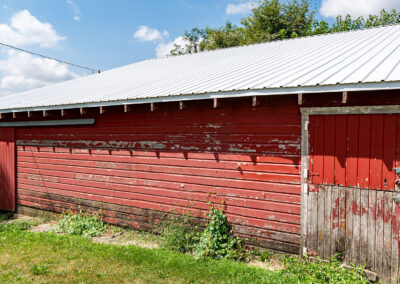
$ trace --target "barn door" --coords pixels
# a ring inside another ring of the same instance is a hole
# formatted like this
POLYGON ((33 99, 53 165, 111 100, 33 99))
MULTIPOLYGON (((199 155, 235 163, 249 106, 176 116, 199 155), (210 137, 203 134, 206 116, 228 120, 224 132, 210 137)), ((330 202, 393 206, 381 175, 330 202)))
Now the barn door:
POLYGON ((308 184, 307 235, 306 241, 308 252, 316 254, 326 259, 337 254, 348 264, 366 265, 368 269, 377 272, 383 279, 394 279, 398 278, 399 256, 399 244, 400 194, 397 180, 396 167, 400 167, 400 116, 396 114, 376 114, 372 115, 309 115, 309 170, 306 180, 308 184))
POLYGON ((14 132, 14 128, 0 128, 0 210, 15 211, 15 153, 14 132))

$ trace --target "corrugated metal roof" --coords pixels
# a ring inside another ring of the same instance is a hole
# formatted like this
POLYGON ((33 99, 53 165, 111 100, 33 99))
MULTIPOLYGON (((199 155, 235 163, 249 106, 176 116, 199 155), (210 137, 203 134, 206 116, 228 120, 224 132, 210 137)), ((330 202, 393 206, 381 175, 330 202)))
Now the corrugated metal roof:
POLYGON ((400 88, 400 25, 391 26, 293 39, 187 55, 144 61, 107 71, 100 74, 91 75, 29 91, 0 98, 0 110, 6 111, 62 108, 129 103, 197 99, 212 97, 279 94, 301 92, 312 92, 371 89, 400 88))

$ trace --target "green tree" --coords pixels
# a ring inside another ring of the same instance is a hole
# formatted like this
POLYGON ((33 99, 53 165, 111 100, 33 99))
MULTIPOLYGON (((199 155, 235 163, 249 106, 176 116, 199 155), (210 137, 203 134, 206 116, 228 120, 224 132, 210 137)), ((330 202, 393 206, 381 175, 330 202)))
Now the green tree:
POLYGON ((362 16, 354 19, 349 15, 337 17, 335 22, 330 25, 328 22, 315 19, 315 10, 312 9, 310 0, 291 0, 287 1, 279 0, 262 0, 258 6, 254 8, 248 17, 242 19, 240 26, 233 25, 230 21, 226 22, 224 26, 217 28, 208 27, 204 28, 195 27, 189 32, 185 32, 183 37, 186 43, 184 46, 176 45, 170 54, 175 55, 200 52, 206 50, 213 50, 217 49, 271 41, 283 39, 345 31, 357 30, 372 27, 381 26, 400 23, 400 11, 392 10, 390 13, 382 9, 378 15, 369 15, 365 20, 362 16))
POLYGON ((248 43, 257 43, 280 39, 302 36, 306 35, 313 23, 314 15, 314 11, 310 7, 310 2, 307 0, 302 0, 300 1, 294 0, 287 2, 281 2, 277 0, 264 0, 258 7, 253 9, 251 15, 241 21, 245 30, 246 38, 248 43))

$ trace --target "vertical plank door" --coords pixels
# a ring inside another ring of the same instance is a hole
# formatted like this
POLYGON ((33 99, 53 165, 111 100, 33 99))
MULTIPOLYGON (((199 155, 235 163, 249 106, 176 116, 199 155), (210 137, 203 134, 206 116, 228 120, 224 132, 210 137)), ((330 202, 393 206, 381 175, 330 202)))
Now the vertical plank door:
POLYGON ((11 211, 15 211, 15 155, 14 128, 0 128, 0 210, 11 211))
POLYGON ((309 189, 307 197, 308 211, 307 209, 308 230, 305 238, 307 247, 309 253, 318 255, 325 259, 335 256, 339 258, 349 265, 362 265, 378 274, 384 282, 398 282, 399 268, 400 200, 400 190, 399 185, 400 175, 396 173, 395 167, 400 167, 400 114, 347 114, 345 115, 311 115, 309 119, 309 173, 306 181, 309 189))

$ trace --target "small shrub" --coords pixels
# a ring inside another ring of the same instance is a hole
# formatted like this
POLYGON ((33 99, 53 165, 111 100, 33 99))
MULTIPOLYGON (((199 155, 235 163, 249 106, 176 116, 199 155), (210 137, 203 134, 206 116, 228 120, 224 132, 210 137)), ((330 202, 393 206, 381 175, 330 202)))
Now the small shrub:
POLYGON ((32 274, 36 275, 36 276, 49 274, 50 272, 49 266, 46 264, 36 264, 32 266, 31 270, 32 274))
POLYGON ((190 222, 191 217, 187 214, 183 214, 169 219, 163 222, 162 223, 159 230, 161 238, 161 243, 164 248, 183 253, 190 253, 194 251, 195 246, 198 242, 200 237, 200 233, 197 226, 193 226, 190 222))
POLYGON ((31 229, 32 227, 37 225, 39 221, 35 220, 29 221, 23 220, 19 220, 17 221, 8 223, 4 223, 0 224, 0 232, 9 231, 17 231, 15 230, 23 231, 31 229))
POLYGON ((221 259, 225 258, 238 260, 246 257, 244 242, 238 237, 234 236, 233 232, 224 212, 220 208, 210 205, 210 209, 208 213, 209 221, 206 228, 201 235, 199 242, 196 246, 196 257, 209 257, 217 259, 221 259))
POLYGON ((104 223, 100 218, 100 214, 96 213, 97 214, 88 213, 86 214, 81 211, 77 214, 70 212, 64 213, 63 217, 58 223, 58 232, 74 235, 81 235, 85 237, 93 237, 98 235, 105 231, 106 227, 104 223))
POLYGON ((286 283, 370 283, 365 277, 363 271, 364 267, 354 267, 350 270, 342 266, 340 262, 335 258, 331 258, 329 262, 319 261, 319 260, 307 262, 300 258, 295 256, 292 256, 287 258, 283 258, 285 269, 281 270, 279 277, 286 283))

